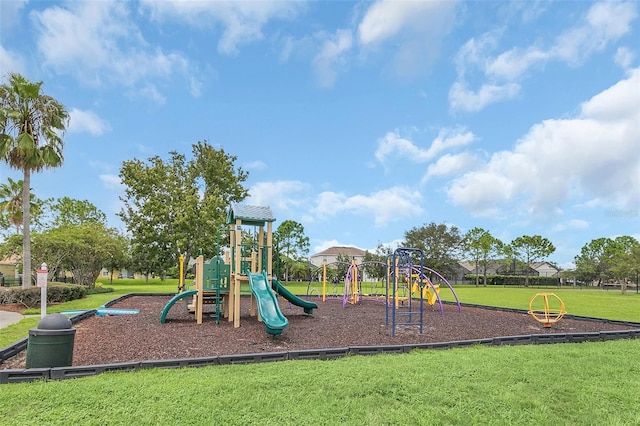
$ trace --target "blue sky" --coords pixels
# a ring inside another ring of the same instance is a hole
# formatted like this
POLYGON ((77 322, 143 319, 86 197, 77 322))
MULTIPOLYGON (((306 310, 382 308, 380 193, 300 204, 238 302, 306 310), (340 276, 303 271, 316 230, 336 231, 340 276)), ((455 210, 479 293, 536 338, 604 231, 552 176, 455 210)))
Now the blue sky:
MULTIPOLYGON (((553 242, 557 250, 549 259, 567 268, 582 246, 596 238, 640 234, 640 8, 638 2, 476 2, 434 1, 317 2, 95 1, 1 1, 0 76, 16 71, 33 81, 44 81, 43 92, 63 102, 72 116, 65 137, 64 166, 32 176, 32 189, 39 198, 66 196, 91 202, 108 215, 110 226, 123 227, 117 216, 123 191, 118 176, 122 161, 167 155, 172 149, 189 155, 191 144, 203 139, 237 157, 237 165, 249 172, 250 204, 271 206, 279 222, 290 218, 301 223, 310 239, 312 254, 334 245, 350 245, 366 249, 401 241, 406 230, 433 222, 454 225, 464 232, 478 225, 507 243, 521 235, 542 235, 553 242)), ((21 176, 4 165, 0 169, 0 181, 21 176)))

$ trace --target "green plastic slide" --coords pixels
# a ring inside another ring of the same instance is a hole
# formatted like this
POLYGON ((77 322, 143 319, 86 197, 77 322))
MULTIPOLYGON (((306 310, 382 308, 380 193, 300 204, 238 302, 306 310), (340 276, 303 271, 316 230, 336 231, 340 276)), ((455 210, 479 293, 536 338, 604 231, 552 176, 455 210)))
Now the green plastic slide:
POLYGON ((255 274, 248 273, 249 281, 251 290, 256 300, 260 317, 265 325, 266 332, 274 336, 282 333, 283 329, 287 327, 288 323, 288 319, 283 315, 279 307, 276 296, 269 287, 268 282, 268 278, 265 273, 255 274))
POLYGON ((277 279, 273 278, 272 281, 272 287, 276 292, 287 300, 291 303, 296 306, 302 307, 305 313, 309 315, 313 314, 313 309, 317 309, 317 303, 307 301, 298 297, 287 289, 285 286, 280 283, 277 279))
POLYGON ((177 294, 172 297, 167 303, 163 309, 161 314, 160 323, 163 324, 165 323, 166 317, 171 307, 179 300, 186 297, 193 296, 199 292, 196 290, 189 290, 177 294))

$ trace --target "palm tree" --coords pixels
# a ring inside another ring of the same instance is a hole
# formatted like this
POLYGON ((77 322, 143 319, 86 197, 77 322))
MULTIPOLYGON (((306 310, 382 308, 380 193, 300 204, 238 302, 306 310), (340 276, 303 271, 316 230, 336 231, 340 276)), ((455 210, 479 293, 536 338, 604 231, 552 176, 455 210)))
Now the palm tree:
POLYGON ((64 106, 53 98, 41 93, 42 82, 32 83, 19 74, 11 73, 6 84, 0 85, 0 158, 10 166, 23 172, 22 208, 23 216, 23 288, 29 288, 31 284, 30 215, 30 178, 32 172, 38 172, 46 168, 57 167, 62 164, 64 143, 61 136, 65 131, 69 116, 64 106))
MULTIPOLYGON (((0 216, 3 229, 4 228, 15 227, 16 234, 20 233, 23 220, 22 198, 23 186, 23 181, 21 180, 15 181, 8 177, 8 182, 4 184, 0 184, 0 216)), ((35 206, 33 202, 34 196, 35 195, 31 194, 31 211, 35 206)))

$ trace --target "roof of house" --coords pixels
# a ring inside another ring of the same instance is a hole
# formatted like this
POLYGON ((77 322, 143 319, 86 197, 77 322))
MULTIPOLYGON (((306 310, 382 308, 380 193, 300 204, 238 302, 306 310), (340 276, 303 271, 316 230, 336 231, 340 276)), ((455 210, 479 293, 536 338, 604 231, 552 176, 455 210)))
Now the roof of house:
POLYGON ((535 262, 531 264, 531 267, 534 269, 538 269, 542 267, 548 267, 559 271, 559 267, 558 269, 555 265, 548 263, 550 262, 541 261, 543 262, 535 262))
POLYGON ((270 208, 271 207, 244 205, 246 204, 237 204, 233 203, 229 208, 227 216, 227 223, 230 224, 235 223, 236 219, 240 219, 243 224, 258 226, 263 226, 265 222, 273 222, 276 220, 270 208))
POLYGON ((21 256, 17 254, 12 254, 12 255, 6 258, 2 259, 0 259, 0 264, 14 265, 20 263, 21 259, 21 256))
POLYGON ((457 263, 463 268, 468 271, 472 271, 475 270, 475 266, 476 267, 474 262, 466 261, 462 261, 457 263))
POLYGON ((351 257, 360 257, 365 255, 366 251, 355 247, 338 246, 334 246, 311 256, 311 257, 326 256, 336 256, 340 254, 345 255, 351 257))

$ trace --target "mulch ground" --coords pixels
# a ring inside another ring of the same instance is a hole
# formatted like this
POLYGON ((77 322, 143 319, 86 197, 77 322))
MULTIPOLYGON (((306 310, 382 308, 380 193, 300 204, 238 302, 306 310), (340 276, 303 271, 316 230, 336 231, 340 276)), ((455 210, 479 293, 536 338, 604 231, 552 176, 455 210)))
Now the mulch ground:
MULTIPOLYGON (((170 310, 165 324, 160 324, 161 311, 171 296, 133 296, 117 303, 112 308, 139 309, 139 314, 88 318, 76 324, 73 365, 89 365, 254 353, 359 346, 448 342, 452 341, 535 334, 593 332, 631 329, 627 326, 603 322, 565 318, 548 329, 527 314, 499 311, 474 307, 463 307, 459 313, 455 305, 445 304, 443 316, 438 306, 426 306, 424 310, 424 327, 421 335, 417 326, 397 326, 394 337, 390 325, 385 325, 385 306, 380 301, 364 300, 357 304, 343 307, 341 300, 318 301, 318 307, 311 316, 305 315, 302 309, 280 299, 281 310, 290 322, 282 334, 274 338, 266 333, 264 325, 250 315, 250 297, 241 297, 241 326, 236 328, 225 319, 218 324, 206 315, 203 324, 197 325, 193 314, 187 312, 185 301, 179 301, 170 310)), ((0 364, 0 369, 25 368, 26 353, 24 352, 0 364)))

